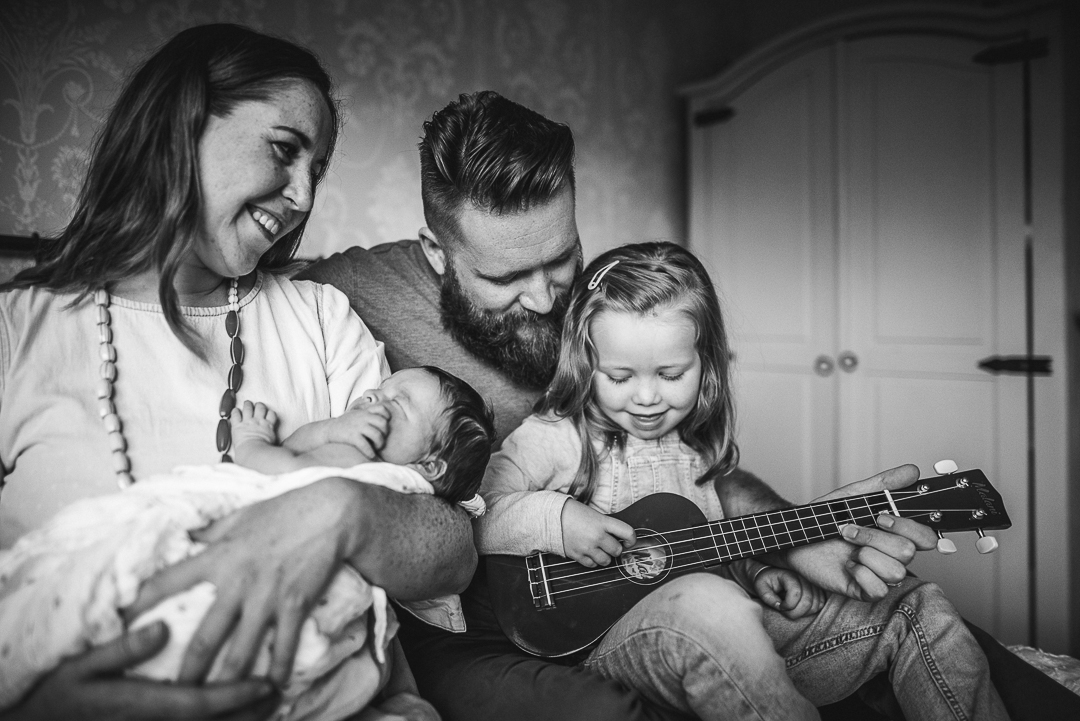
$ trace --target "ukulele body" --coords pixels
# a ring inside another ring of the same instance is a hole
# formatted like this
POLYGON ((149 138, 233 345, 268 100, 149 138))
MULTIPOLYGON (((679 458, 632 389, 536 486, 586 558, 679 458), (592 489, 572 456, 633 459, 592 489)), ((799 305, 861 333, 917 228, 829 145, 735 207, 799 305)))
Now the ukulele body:
POLYGON ((490 593, 498 622, 506 635, 520 648, 537 656, 556 657, 568 655, 588 647, 600 639, 618 619, 658 586, 672 579, 719 563, 713 542, 709 538, 706 517, 693 502, 678 494, 658 493, 649 496, 611 515, 635 528, 638 542, 607 567, 588 569, 573 561, 553 554, 542 554, 542 566, 536 561, 515 556, 491 555, 486 557, 490 593), (544 596, 537 581, 544 576, 552 591, 551 597, 544 596))

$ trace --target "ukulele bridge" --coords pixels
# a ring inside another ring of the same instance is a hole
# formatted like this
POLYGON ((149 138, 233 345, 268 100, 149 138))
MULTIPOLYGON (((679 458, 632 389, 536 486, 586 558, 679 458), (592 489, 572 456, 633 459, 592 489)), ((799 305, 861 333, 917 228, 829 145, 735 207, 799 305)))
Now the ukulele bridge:
POLYGON ((537 553, 525 558, 528 574, 531 597, 535 608, 539 610, 555 609, 555 603, 551 593, 550 583, 547 573, 547 569, 544 563, 543 554, 537 553))

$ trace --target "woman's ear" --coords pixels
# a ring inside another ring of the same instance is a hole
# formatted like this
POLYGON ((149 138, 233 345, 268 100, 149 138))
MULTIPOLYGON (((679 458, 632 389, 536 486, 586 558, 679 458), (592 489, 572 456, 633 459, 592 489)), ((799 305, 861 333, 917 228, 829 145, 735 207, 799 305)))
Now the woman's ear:
POLYGON ((419 237, 423 251, 429 263, 435 272, 440 276, 444 275, 446 267, 446 254, 441 242, 430 229, 426 227, 422 227, 419 231, 419 237))
POLYGON ((432 457, 429 457, 423 460, 409 464, 413 468, 419 472, 426 480, 433 483, 442 477, 446 471, 447 465, 444 459, 432 457))

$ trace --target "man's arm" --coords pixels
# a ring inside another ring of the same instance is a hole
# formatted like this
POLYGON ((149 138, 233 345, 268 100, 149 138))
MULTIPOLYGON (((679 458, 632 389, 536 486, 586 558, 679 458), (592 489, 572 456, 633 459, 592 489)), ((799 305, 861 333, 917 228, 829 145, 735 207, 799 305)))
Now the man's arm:
POLYGON ((769 486, 754 474, 737 467, 727 475, 716 480, 714 485, 726 517, 731 517, 792 507, 794 505, 781 497, 769 486))
MULTIPOLYGON (((873 600, 885 597, 890 583, 898 583, 906 574, 906 566, 914 559, 916 551, 934 548, 936 538, 932 530, 912 520, 885 515, 877 517, 879 528, 867 528, 850 525, 843 528, 844 537, 761 557, 770 564, 793 569, 822 588, 843 594, 858 600, 873 600)), ((778 509, 792 506, 753 474, 738 469, 715 483, 725 515, 732 516, 778 509)), ((918 479, 919 469, 911 464, 880 473, 866 480, 846 485, 816 500, 823 500, 905 487, 918 479)))

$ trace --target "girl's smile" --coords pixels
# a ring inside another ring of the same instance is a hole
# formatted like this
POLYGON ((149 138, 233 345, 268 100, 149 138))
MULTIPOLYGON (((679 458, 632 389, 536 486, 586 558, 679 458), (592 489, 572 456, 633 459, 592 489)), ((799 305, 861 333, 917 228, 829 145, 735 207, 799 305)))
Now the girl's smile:
POLYGON ((657 439, 677 428, 693 409, 698 398, 701 375, 701 362, 696 347, 696 327, 688 315, 679 309, 667 308, 648 315, 602 310, 590 324, 590 337, 597 356, 593 378, 594 396, 600 410, 630 435, 645 440, 657 439))

